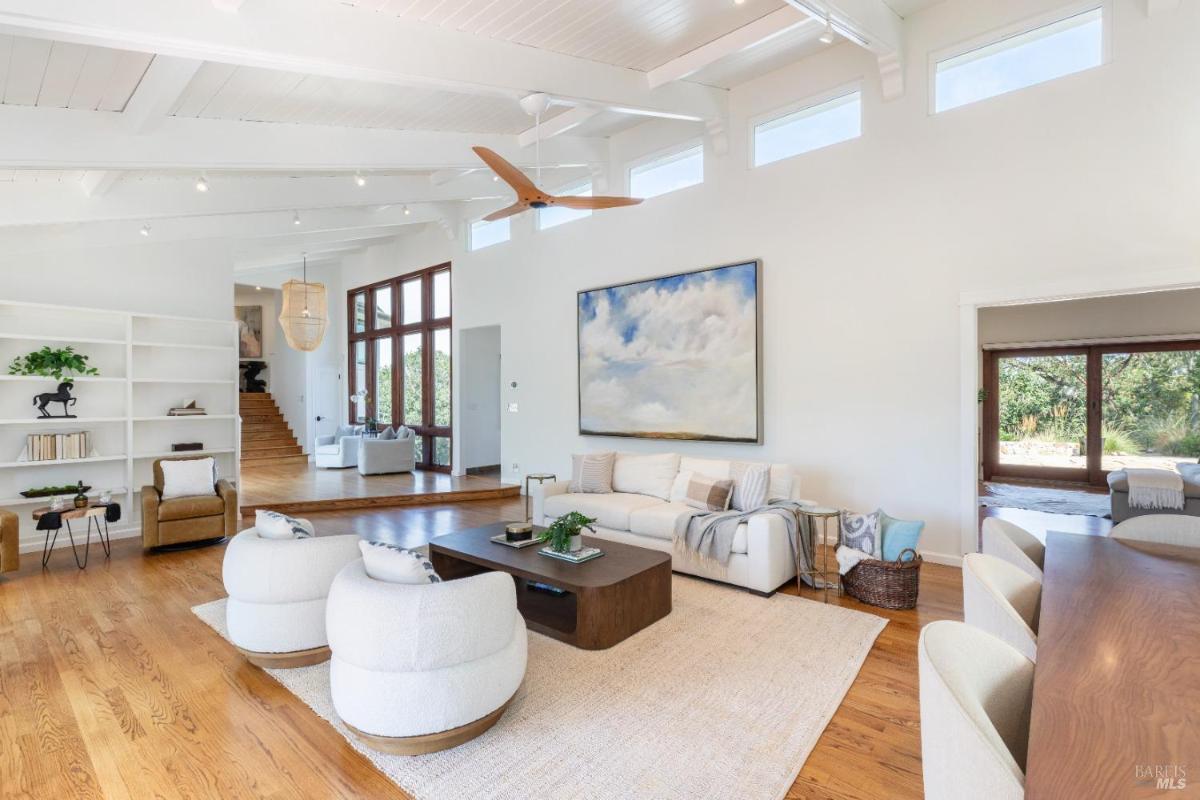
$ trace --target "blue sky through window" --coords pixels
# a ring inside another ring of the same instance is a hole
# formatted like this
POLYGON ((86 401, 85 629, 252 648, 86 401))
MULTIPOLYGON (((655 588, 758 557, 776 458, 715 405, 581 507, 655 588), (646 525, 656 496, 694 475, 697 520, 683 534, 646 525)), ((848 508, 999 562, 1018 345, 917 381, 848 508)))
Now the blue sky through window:
POLYGON ((1101 8, 1096 8, 1022 34, 1016 35, 938 63, 936 69, 935 94, 935 111, 940 112, 1092 68, 1103 63, 1103 18, 1101 8))
MULTIPOLYGON (((544 230, 579 219, 590 216, 591 211, 552 206, 538 210, 538 230, 544 230)), ((589 181, 558 192, 558 194, 565 196, 583 196, 587 197, 592 195, 592 185, 589 181)))
POLYGON ((504 218, 490 222, 479 220, 472 223, 470 231, 470 251, 476 251, 495 244, 509 241, 511 233, 510 224, 510 218, 504 218))
POLYGON ((649 198, 694 185, 702 183, 704 178, 703 147, 699 144, 687 149, 632 168, 630 172, 630 192, 632 196, 640 198, 649 198))
POLYGON ((760 166, 861 136, 861 93, 857 91, 786 115, 754 126, 754 166, 760 166))

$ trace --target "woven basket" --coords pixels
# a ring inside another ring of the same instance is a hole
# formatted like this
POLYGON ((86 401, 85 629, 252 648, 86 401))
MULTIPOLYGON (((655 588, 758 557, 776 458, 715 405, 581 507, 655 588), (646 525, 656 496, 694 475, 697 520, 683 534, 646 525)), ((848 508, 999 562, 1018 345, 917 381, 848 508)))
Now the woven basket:
POLYGON ((922 559, 913 549, 907 548, 899 554, 899 559, 893 562, 869 559, 860 562, 842 577, 843 590, 849 595, 867 604, 890 609, 908 609, 916 607, 919 590, 919 576, 922 559), (905 553, 912 553, 912 560, 904 561, 905 553))

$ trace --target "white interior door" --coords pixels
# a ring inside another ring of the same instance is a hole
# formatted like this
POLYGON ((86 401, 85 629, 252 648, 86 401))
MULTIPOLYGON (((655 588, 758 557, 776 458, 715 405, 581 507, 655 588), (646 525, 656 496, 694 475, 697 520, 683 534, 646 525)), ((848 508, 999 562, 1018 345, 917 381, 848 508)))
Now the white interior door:
POLYGON ((339 369, 331 367, 321 367, 317 373, 317 385, 311 388, 311 393, 315 400, 315 413, 310 433, 313 439, 317 436, 330 435, 335 432, 342 417, 340 379, 339 369))

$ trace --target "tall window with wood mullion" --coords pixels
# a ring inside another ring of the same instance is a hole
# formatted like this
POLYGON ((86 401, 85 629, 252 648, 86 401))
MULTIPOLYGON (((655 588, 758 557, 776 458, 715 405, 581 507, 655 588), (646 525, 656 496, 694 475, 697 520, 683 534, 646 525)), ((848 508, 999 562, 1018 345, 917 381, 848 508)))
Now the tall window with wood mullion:
POLYGON ((416 457, 419 468, 449 471, 451 463, 451 302, 450 263, 446 263, 352 290, 347 293, 349 328, 348 357, 351 364, 349 418, 359 423, 373 418, 381 425, 407 425, 417 434, 416 457))

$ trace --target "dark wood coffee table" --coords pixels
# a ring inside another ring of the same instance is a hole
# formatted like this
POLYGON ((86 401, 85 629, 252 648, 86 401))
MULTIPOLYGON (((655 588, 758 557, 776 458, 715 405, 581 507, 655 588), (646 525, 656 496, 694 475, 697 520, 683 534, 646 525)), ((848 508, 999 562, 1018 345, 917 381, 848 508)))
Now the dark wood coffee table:
POLYGON ((504 533, 504 522, 434 538, 428 545, 432 564, 443 579, 450 580, 493 570, 511 574, 516 582, 518 607, 530 629, 585 650, 607 649, 671 613, 671 555, 658 551, 586 537, 583 543, 603 549, 604 556, 577 565, 539 554, 540 545, 517 549, 491 542, 489 537, 504 533), (531 587, 535 583, 549 584, 566 592, 560 596, 531 587))

